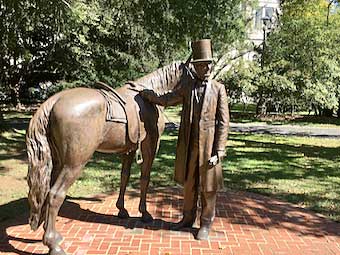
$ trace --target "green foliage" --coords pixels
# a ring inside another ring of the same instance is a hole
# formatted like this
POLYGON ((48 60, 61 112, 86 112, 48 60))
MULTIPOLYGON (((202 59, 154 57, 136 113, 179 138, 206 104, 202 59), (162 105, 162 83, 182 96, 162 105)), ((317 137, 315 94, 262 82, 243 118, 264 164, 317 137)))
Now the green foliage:
MULTIPOLYGON (((250 98, 254 100, 265 99, 265 104, 268 104, 275 108, 277 112, 289 107, 292 94, 297 92, 296 86, 287 76, 277 73, 273 70, 273 66, 267 66, 261 69, 257 62, 249 62, 241 61, 235 65, 227 72, 221 78, 224 84, 226 84, 228 90, 228 94, 232 103, 236 103, 240 102, 247 103, 250 98)), ((294 73, 289 73, 290 76, 294 76, 294 73)))
POLYGON ((295 86, 297 93, 293 91, 288 91, 287 97, 294 97, 295 101, 292 103, 296 106, 300 105, 305 108, 312 107, 316 109, 328 109, 332 111, 338 109, 340 81, 339 77, 340 69, 339 47, 336 47, 338 39, 340 35, 339 29, 340 17, 338 8, 329 9, 330 5, 325 1, 321 0, 305 1, 300 1, 290 0, 283 3, 283 14, 281 18, 281 26, 270 34, 267 43, 266 61, 264 66, 269 66, 274 74, 282 75, 291 83, 295 86))
POLYGON ((146 35, 144 30, 141 26, 137 11, 136 2, 125 1, 115 5, 109 9, 114 3, 95 1, 74 1, 71 7, 72 11, 69 22, 69 28, 64 43, 68 49, 73 61, 72 65, 66 70, 71 80, 78 79, 85 81, 101 80, 110 84, 116 87, 124 80, 136 78, 144 69, 148 70, 155 67, 153 63, 155 58, 145 44, 146 35))
POLYGON ((28 88, 33 87, 37 88, 40 82, 51 81, 62 81, 64 85, 79 80, 83 83, 98 80, 104 81, 115 87, 126 81, 135 79, 173 60, 184 59, 189 55, 187 43, 194 39, 207 37, 213 39, 217 52, 221 51, 234 42, 244 38, 245 25, 239 7, 242 0, 225 1, 221 0, 188 1, 174 0, 136 0, 132 1, 114 0, 65 0, 61 1, 53 0, 46 1, 38 0, 9 1, 5 0, 0 0, 0 13, 2 21, 0 25, 1 46, 0 53, 0 86, 7 89, 14 96, 28 96, 28 88), (10 91, 16 89, 15 94, 10 91))
POLYGON ((77 69, 72 73, 72 77, 84 80, 93 80, 98 79, 106 81, 114 86, 129 79, 133 79, 173 60, 182 59, 188 56, 187 43, 194 39, 208 37, 214 40, 216 51, 220 50, 227 45, 237 40, 243 40, 244 26, 239 6, 240 0, 234 0, 229 2, 218 0, 193 1, 185 2, 177 0, 167 1, 152 0, 118 1, 100 1, 96 0, 88 1, 76 0, 72 6, 72 14, 70 24, 71 32, 68 37, 72 39, 68 43, 72 53, 75 57, 77 69))
MULTIPOLYGON (((19 91, 24 83, 30 83, 37 79, 37 75, 40 75, 39 80, 52 79, 46 77, 46 73, 52 72, 53 67, 50 63, 58 38, 59 34, 64 22, 63 17, 66 11, 65 6, 61 1, 52 0, 46 1, 37 0, 29 1, 12 0, 14 1, 0 0, 0 7, 0 86, 2 90, 7 91, 18 96, 19 91)), ((14 103, 18 103, 13 100, 14 103)))
POLYGON ((232 66, 233 67, 227 71, 221 78, 221 79, 226 86, 228 91, 228 95, 232 103, 236 103, 242 101, 242 97, 251 97, 257 91, 257 87, 255 83, 258 77, 259 68, 257 64, 252 62, 247 62, 241 61, 236 64, 232 66))
POLYGON ((308 1, 287 0, 281 2, 283 15, 279 17, 279 25, 268 34, 267 39, 261 53, 261 64, 256 62, 248 63, 244 61, 234 66, 220 79, 227 85, 232 102, 238 102, 245 98, 252 98, 257 104, 257 113, 266 113, 270 111, 283 112, 309 111, 313 110, 320 115, 325 114, 332 115, 337 108, 339 113, 340 91, 340 51, 338 45, 340 18, 340 10, 335 1, 314 0, 308 1))

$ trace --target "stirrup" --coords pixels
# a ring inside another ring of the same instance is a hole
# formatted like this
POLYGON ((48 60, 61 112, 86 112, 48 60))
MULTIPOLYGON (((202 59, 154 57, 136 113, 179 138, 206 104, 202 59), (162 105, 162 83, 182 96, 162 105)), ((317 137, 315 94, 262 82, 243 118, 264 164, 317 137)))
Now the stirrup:
POLYGON ((143 163, 143 158, 141 150, 141 142, 138 142, 138 147, 136 151, 136 163, 139 165, 143 163))

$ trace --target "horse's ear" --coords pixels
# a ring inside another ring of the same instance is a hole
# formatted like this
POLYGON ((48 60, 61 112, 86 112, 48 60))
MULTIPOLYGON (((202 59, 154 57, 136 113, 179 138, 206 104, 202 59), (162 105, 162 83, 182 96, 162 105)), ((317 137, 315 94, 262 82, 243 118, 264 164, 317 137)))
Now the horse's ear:
POLYGON ((192 57, 192 53, 191 53, 187 60, 184 64, 184 68, 186 72, 191 78, 192 79, 194 80, 195 78, 195 76, 190 69, 190 62, 192 57))
POLYGON ((185 64, 185 66, 189 67, 190 62, 192 57, 192 52, 190 55, 184 64, 185 64))

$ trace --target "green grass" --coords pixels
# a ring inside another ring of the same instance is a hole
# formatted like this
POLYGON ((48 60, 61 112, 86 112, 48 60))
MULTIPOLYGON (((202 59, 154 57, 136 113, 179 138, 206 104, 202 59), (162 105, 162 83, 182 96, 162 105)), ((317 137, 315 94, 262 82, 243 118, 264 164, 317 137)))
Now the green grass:
POLYGON ((231 121, 235 122, 244 123, 256 123, 254 122, 262 123, 266 123, 272 125, 294 125, 305 126, 326 127, 330 127, 335 128, 340 126, 340 118, 332 117, 327 117, 310 115, 306 112, 299 112, 293 115, 288 114, 276 114, 272 113, 265 116, 256 116, 256 104, 234 104, 230 110, 231 114, 231 121))
MULTIPOLYGON (((231 133, 227 145, 227 156, 224 161, 224 175, 226 188, 234 190, 246 190, 271 196, 297 204, 323 214, 332 219, 340 221, 340 140, 264 135, 255 135, 235 133, 231 133)), ((16 211, 16 215, 27 211, 27 203, 25 199, 27 192, 26 176, 27 172, 27 164, 24 140, 28 117, 25 113, 24 116, 6 116, 6 127, 1 129, 0 140, 0 221, 14 216, 12 211, 16 211)), ((88 197, 100 193, 118 191, 120 182, 120 161, 118 156, 108 154, 96 153, 85 168, 82 175, 70 189, 68 195, 75 197, 88 197)), ((177 132, 165 132, 162 138, 159 152, 152 167, 150 187, 174 186, 173 171, 177 136, 177 132)), ((137 165, 133 163, 129 187, 139 189, 139 181, 140 171, 137 165)), ((178 116, 175 110, 174 117, 178 116)))
MULTIPOLYGON (((256 116, 255 112, 256 110, 256 104, 234 104, 230 110, 230 119, 232 122, 243 123, 264 123, 272 125, 289 125, 308 126, 313 127, 332 128, 336 128, 340 126, 340 118, 332 117, 327 117, 308 115, 299 113, 295 115, 285 114, 269 114, 265 116, 256 116)), ((169 107, 165 109, 165 114, 168 121, 178 123, 180 122, 180 114, 181 106, 176 106, 174 107, 169 107)))
MULTIPOLYGON (((103 192, 108 192, 114 190, 119 190, 120 184, 120 172, 121 166, 119 157, 115 155, 99 153, 95 153, 94 157, 90 161, 87 165, 82 175, 69 190, 69 195, 74 196, 86 196, 103 192)), ((166 132, 163 136, 158 154, 153 164, 151 172, 150 183, 150 187, 171 186, 176 185, 172 177, 174 164, 177 135, 172 132, 166 132)), ((131 174, 128 187, 139 189, 140 167, 135 163, 134 163, 131 170, 131 174)))
MULTIPOLYGON (((231 133, 228 140, 227 158, 223 161, 224 166, 225 188, 235 190, 244 190, 264 194, 297 204, 323 214, 332 219, 340 221, 340 152, 340 140, 277 136, 269 135, 251 135, 231 133)), ((120 173, 119 159, 113 155, 96 154, 84 171, 83 176, 74 184, 69 193, 73 196, 87 196, 97 193, 110 191, 119 189, 120 173)), ((162 137, 160 149, 152 168, 150 186, 155 187, 176 185, 172 179, 177 136, 177 132, 166 132, 162 137)), ((129 187, 139 189, 139 179, 140 171, 138 166, 133 164, 129 187)))
POLYGON ((164 112, 165 114, 165 118, 167 122, 171 122, 178 123, 180 122, 181 106, 173 106, 171 107, 167 107, 164 112))
POLYGON ((340 220, 340 174, 339 170, 340 164, 340 140, 293 137, 289 137, 266 135, 249 135, 232 133, 229 138, 228 147, 228 156, 224 163, 224 175, 227 188, 241 190, 245 190, 272 196, 297 204, 323 214, 335 220, 340 220))
POLYGON ((281 114, 271 114, 264 116, 257 116, 253 113, 246 113, 231 111, 231 118, 230 118, 232 122, 241 123, 265 123, 271 125, 288 125, 307 126, 311 127, 332 128, 338 128, 340 125, 340 118, 332 117, 313 116, 303 115, 293 115, 293 116, 286 114, 285 115, 281 114))
POLYGON ((233 112, 248 113, 253 113, 253 115, 256 111, 256 104, 250 103, 245 104, 239 103, 235 103, 237 104, 233 104, 230 110, 233 112))

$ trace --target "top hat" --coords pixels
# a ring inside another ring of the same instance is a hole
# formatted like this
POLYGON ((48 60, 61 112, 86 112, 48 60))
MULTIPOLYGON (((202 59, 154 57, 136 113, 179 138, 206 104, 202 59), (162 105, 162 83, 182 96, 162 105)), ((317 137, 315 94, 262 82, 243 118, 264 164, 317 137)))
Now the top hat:
POLYGON ((203 62, 212 62, 213 60, 212 55, 212 51, 211 40, 209 39, 203 39, 201 40, 193 41, 191 44, 193 55, 193 60, 191 61, 192 63, 203 62))

